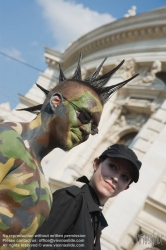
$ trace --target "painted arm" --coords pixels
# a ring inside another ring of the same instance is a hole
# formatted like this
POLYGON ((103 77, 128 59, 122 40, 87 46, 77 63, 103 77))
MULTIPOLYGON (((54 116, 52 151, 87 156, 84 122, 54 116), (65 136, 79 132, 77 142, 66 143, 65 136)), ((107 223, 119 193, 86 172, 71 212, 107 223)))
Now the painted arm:
MULTIPOLYGON (((47 217, 50 211, 51 203, 51 193, 49 187, 41 170, 36 164, 35 160, 33 158, 26 148, 22 139, 18 133, 13 129, 9 127, 0 126, 0 236, 4 234, 7 235, 15 235, 24 234, 33 235, 36 231, 42 224, 47 217)), ((0 246, 2 243, 0 239, 0 246)))
POLYGON ((5 177, 13 170, 15 169, 19 166, 24 162, 26 162, 30 167, 34 168, 34 163, 32 163, 31 157, 29 153, 26 149, 22 140, 22 139, 19 134, 15 130, 8 126, 2 125, 0 127, 0 182, 2 182, 5 177))

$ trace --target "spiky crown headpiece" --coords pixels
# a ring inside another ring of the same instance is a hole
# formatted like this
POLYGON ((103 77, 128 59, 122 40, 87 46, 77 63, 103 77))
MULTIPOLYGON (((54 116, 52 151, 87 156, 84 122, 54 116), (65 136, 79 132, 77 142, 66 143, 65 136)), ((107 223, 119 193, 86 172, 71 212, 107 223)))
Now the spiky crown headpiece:
MULTIPOLYGON (((103 65, 107 58, 108 57, 106 57, 92 75, 91 75, 83 80, 82 81, 81 70, 81 65, 80 61, 82 56, 80 52, 80 58, 79 58, 77 67, 71 79, 67 79, 65 76, 63 72, 60 63, 59 66, 60 71, 59 78, 59 84, 66 80, 74 80, 81 84, 85 84, 91 88, 97 93, 103 104, 105 104, 112 95, 115 92, 126 84, 131 80, 137 76, 139 74, 137 74, 130 78, 120 83, 106 87, 102 87, 108 82, 111 77, 121 66, 124 62, 124 60, 117 66, 113 69, 104 75, 97 77, 103 65)), ((19 109, 17 110, 25 110, 35 114, 39 113, 43 104, 39 104, 39 105, 27 108, 19 109)), ((36 83, 37 87, 38 87, 44 92, 46 96, 48 95, 49 91, 45 89, 41 86, 36 83)))

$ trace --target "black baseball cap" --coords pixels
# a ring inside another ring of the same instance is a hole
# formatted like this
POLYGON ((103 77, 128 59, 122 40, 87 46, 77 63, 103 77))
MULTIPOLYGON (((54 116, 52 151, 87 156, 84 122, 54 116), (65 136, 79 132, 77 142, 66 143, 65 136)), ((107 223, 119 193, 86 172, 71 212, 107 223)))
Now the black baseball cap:
POLYGON ((133 174, 134 172, 133 181, 136 182, 137 182, 139 178, 139 171, 141 167, 142 164, 138 159, 136 155, 133 150, 122 144, 115 144, 113 145, 108 147, 99 157, 99 159, 105 158, 103 157, 105 156, 115 158, 120 158, 125 159, 131 162, 134 168, 133 174))

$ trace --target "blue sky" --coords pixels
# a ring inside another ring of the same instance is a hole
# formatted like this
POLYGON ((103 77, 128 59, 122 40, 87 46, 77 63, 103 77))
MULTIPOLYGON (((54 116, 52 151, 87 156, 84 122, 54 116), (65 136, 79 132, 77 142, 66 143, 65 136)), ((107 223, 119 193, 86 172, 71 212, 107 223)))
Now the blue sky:
POLYGON ((19 103, 18 93, 24 95, 29 89, 39 76, 39 71, 33 69, 8 58, 2 55, 1 53, 3 53, 29 64, 43 71, 47 68, 44 57, 44 47, 45 45, 61 51, 66 49, 69 44, 80 36, 97 27, 114 20, 122 18, 134 4, 137 8, 136 13, 139 14, 166 5, 166 0, 160 0, 156 1, 148 0, 124 0, 104 0, 100 1, 92 0, 24 0, 0 0, 0 103, 9 102, 12 109, 19 103))

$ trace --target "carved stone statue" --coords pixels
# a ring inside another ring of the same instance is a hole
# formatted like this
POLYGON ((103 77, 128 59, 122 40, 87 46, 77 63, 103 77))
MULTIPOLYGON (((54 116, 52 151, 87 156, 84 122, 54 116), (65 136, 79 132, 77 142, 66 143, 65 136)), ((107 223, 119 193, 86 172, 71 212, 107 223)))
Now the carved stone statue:
POLYGON ((128 18, 129 17, 137 15, 136 14, 136 6, 132 6, 131 9, 129 9, 127 14, 124 15, 124 17, 128 18))
MULTIPOLYGON (((121 76, 124 79, 130 78, 134 73, 135 75, 135 66, 136 68, 135 60, 133 59, 129 59, 125 61, 125 62, 115 75, 117 76, 121 76)), ((115 65, 117 66, 119 63, 119 61, 117 61, 115 65)))
POLYGON ((156 73, 160 71, 161 71, 162 67, 162 65, 161 61, 157 60, 155 60, 152 65, 150 71, 148 71, 146 76, 144 77, 143 77, 142 81, 145 83, 150 83, 154 81, 156 77, 156 73))

